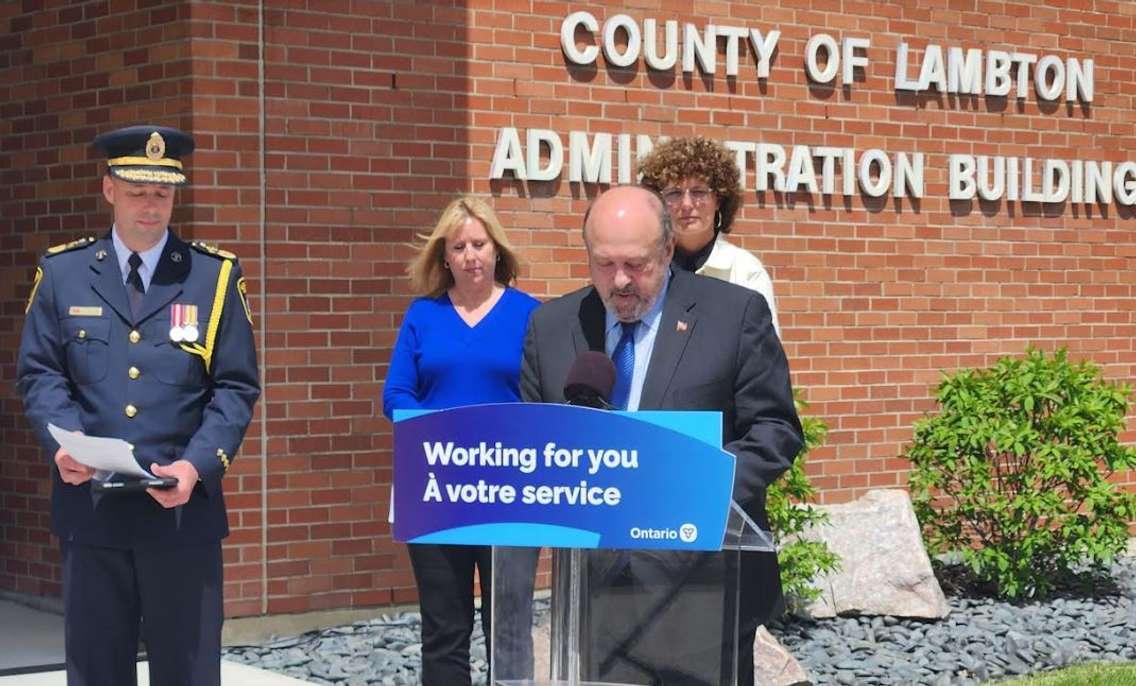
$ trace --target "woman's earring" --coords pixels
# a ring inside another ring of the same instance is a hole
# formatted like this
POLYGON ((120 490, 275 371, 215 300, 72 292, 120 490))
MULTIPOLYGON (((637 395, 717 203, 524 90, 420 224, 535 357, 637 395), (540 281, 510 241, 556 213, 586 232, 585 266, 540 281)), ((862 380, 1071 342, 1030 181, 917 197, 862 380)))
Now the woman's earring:
POLYGON ((720 230, 722 222, 722 216, 720 211, 715 211, 715 229, 720 230))
POLYGON ((444 268, 447 270, 451 269, 450 268, 449 262, 444 260, 443 263, 444 268))

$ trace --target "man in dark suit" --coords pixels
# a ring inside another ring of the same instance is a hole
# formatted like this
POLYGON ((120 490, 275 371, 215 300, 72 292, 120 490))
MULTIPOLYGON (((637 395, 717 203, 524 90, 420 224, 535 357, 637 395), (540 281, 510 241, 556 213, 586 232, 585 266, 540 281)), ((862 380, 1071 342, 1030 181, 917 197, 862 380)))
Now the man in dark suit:
POLYGON ((221 481, 245 434, 259 391, 258 369, 243 276, 234 255, 201 244, 186 244, 168 228, 176 187, 186 183, 181 158, 193 151, 193 138, 178 129, 136 126, 104 134, 94 142, 109 158, 101 192, 112 208, 114 224, 103 238, 86 238, 49 249, 39 264, 29 300, 18 360, 18 382, 28 417, 52 463, 52 524, 62 550, 66 661, 69 684, 134 684, 140 632, 146 644, 152 684, 208 685, 220 682, 220 635, 223 616, 221 539, 229 533, 221 481), (176 482, 171 488, 129 492, 96 492, 91 481, 103 476, 66 451, 47 431, 48 423, 72 432, 119 438, 131 443, 139 465, 176 482))
MULTIPOLYGON (((766 487, 789 467, 802 445, 801 427, 794 408, 786 358, 773 327, 768 306, 758 293, 717 280, 669 269, 675 245, 669 217, 660 197, 640 187, 616 187, 601 195, 588 210, 583 227, 592 285, 547 303, 533 313, 526 338, 521 381, 522 397, 530 402, 564 402, 562 388, 572 362, 585 350, 603 351, 612 356, 618 373, 611 403, 623 409, 717 410, 723 414, 723 448, 737 457, 733 498, 763 529, 769 529, 764 507, 766 487)), ((591 642, 583 659, 584 678, 616 682, 660 684, 717 684, 731 681, 732 659, 719 650, 717 639, 730 633, 736 615, 740 642, 737 684, 753 683, 752 648, 756 628, 781 609, 781 590, 775 553, 743 553, 739 568, 727 554, 593 553, 588 570, 592 583, 588 598, 591 642), (740 573, 740 609, 730 599, 712 600, 700 590, 731 585, 740 573)))

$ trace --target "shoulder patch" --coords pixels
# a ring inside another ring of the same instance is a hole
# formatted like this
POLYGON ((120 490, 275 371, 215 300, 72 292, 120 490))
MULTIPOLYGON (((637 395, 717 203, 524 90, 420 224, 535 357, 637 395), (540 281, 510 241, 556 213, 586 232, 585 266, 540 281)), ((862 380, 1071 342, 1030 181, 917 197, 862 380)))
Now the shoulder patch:
POLYGON ((66 252, 91 245, 97 241, 94 237, 85 237, 63 244, 50 247, 46 252, 46 256, 51 257, 66 252))
POLYGON ((201 241, 193 241, 190 245, 199 252, 223 259, 236 260, 237 256, 233 253, 225 250, 220 249, 214 245, 201 241))

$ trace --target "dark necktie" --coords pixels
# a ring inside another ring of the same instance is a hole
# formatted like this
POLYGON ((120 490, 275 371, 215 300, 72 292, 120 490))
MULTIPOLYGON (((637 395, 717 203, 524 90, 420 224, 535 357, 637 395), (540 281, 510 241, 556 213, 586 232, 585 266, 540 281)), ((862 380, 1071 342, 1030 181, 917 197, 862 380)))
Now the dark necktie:
POLYGON ((618 409, 627 409, 630 394, 632 378, 635 366, 634 335, 639 322, 621 322, 622 334, 613 351, 612 358, 616 371, 615 383, 612 391, 611 404, 618 409))
POLYGON ((132 252, 128 260, 128 264, 130 268, 126 279, 127 289, 131 310, 135 318, 138 317, 142 302, 145 289, 139 272, 139 268, 142 264, 142 260, 137 252, 132 252))

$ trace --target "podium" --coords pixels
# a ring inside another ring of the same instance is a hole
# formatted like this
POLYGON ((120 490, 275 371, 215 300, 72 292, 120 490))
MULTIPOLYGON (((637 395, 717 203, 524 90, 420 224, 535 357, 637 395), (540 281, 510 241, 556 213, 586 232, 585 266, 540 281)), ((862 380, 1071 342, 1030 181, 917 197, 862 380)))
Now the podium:
POLYGON ((752 664, 739 650, 752 651, 753 635, 740 632, 739 611, 743 589, 738 571, 744 553, 776 551, 770 535, 758 527, 740 507, 731 501, 729 520, 721 551, 692 553, 671 551, 594 550, 574 548, 552 548, 552 582, 548 593, 551 612, 518 617, 508 599, 523 591, 510 573, 516 549, 494 547, 493 607, 490 684, 505 686, 605 686, 643 684, 730 686, 737 683, 739 663, 752 670, 752 664), (527 632, 533 636, 535 660, 516 648, 516 637, 527 632))
POLYGON ((752 627, 743 626, 747 595, 762 592, 741 582, 746 556, 776 550, 769 537, 731 497, 735 458, 721 449, 721 418, 719 412, 610 412, 567 406, 516 403, 466 407, 432 413, 395 413, 395 539, 411 542, 493 545, 489 683, 504 686, 597 686, 655 684, 670 686, 734 686, 741 666, 752 670, 752 627), (552 550, 551 585, 533 602, 536 548, 552 550))

